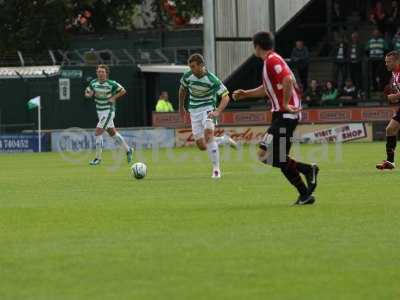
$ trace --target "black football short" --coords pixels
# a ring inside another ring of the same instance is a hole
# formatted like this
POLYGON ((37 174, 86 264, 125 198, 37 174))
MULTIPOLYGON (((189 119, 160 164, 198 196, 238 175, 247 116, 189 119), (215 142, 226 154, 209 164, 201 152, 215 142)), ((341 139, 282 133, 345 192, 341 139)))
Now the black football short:
POLYGON ((399 108, 392 118, 394 120, 400 123, 400 108, 399 108))
POLYGON ((276 167, 279 167, 281 162, 282 163, 286 162, 292 145, 292 140, 294 132, 298 124, 298 119, 289 118, 285 118, 285 116, 291 116, 291 114, 287 114, 275 112, 272 115, 272 121, 271 125, 267 131, 259 145, 259 148, 268 151, 272 151, 272 157, 270 156, 268 157, 269 163, 276 167))

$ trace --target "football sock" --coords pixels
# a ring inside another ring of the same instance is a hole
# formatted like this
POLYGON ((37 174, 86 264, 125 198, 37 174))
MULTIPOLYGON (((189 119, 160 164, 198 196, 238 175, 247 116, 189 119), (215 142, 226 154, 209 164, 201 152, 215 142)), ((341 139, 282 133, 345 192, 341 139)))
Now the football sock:
POLYGON ((217 142, 214 140, 213 140, 207 144, 207 150, 214 169, 220 169, 219 154, 219 150, 217 142))
POLYGON ((395 150, 397 142, 397 136, 387 136, 386 150, 387 154, 387 161, 394 163, 395 150))
POLYGON ((219 137, 214 137, 214 139, 218 146, 221 145, 225 145, 227 143, 227 139, 223 136, 219 137))
POLYGON ((121 135, 118 131, 113 137, 114 140, 116 144, 122 146, 125 150, 127 153, 130 149, 130 148, 123 137, 121 135))
POLYGON ((298 191, 300 195, 307 195, 308 191, 308 190, 303 180, 300 175, 299 171, 296 168, 295 164, 290 160, 289 159, 288 163, 283 163, 280 168, 281 168, 281 171, 287 179, 298 191))
POLYGON ((103 143, 103 139, 102 135, 99 135, 95 137, 96 154, 96 158, 99 159, 101 159, 102 153, 103 143))

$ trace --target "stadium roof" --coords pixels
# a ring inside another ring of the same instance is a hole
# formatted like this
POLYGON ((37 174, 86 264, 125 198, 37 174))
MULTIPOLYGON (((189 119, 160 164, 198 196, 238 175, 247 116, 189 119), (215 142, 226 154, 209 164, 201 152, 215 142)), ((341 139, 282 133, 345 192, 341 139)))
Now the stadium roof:
POLYGON ((173 73, 180 74, 185 72, 189 70, 188 66, 184 65, 177 65, 159 64, 140 65, 140 63, 138 66, 142 72, 147 73, 173 73))

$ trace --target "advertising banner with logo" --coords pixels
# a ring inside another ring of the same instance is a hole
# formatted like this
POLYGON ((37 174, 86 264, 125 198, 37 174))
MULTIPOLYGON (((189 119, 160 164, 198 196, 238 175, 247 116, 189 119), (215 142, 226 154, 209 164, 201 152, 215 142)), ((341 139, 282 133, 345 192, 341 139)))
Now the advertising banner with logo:
POLYGON ((364 142, 368 142, 372 141, 373 134, 371 124, 357 123, 349 123, 351 124, 337 125, 330 124, 322 125, 300 125, 296 133, 296 137, 300 142, 305 143, 337 142, 360 141, 364 142))
MULTIPOLYGON (((9 135, 0 135, 0 152, 38 152, 38 134, 11 134, 9 135)), ((41 141, 42 147, 42 151, 49 151, 49 134, 44 133, 41 135, 42 143, 41 141)))
MULTIPOLYGON (((230 136, 236 141, 246 144, 258 143, 262 139, 266 132, 268 126, 252 126, 247 127, 217 127, 215 133, 216 136, 222 136, 227 133, 230 136)), ((195 143, 191 129, 191 128, 176 129, 176 147, 193 146, 195 143)))
MULTIPOLYGON (((121 129, 119 131, 129 145, 131 145, 138 149, 159 147, 158 148, 175 147, 175 129, 157 128, 154 129, 121 129)), ((91 149, 95 149, 95 139, 93 130, 87 130, 79 128, 70 128, 65 130, 52 132, 51 145, 51 150, 56 152, 65 151, 72 151, 74 152, 91 149)), ((117 148, 114 142, 106 133, 103 135, 104 139, 104 149, 109 150, 117 148)))
MULTIPOLYGON (((300 125, 297 128, 294 137, 296 141, 304 143, 337 142, 359 141, 364 142, 372 141, 372 124, 354 123, 349 124, 341 125, 335 124, 313 125, 308 124, 300 125)), ((215 132, 216 136, 222 136, 227 133, 230 136, 236 141, 243 144, 252 144, 259 143, 265 134, 269 126, 242 126, 236 127, 217 127, 215 132)), ((192 132, 190 128, 182 128, 180 129, 176 129, 176 147, 192 146, 196 144, 195 143, 192 132)))

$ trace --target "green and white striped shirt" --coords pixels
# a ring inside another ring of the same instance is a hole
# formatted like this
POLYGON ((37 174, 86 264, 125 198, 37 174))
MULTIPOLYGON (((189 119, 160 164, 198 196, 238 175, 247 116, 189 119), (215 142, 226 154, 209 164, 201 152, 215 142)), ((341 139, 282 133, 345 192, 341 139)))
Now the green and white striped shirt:
POLYGON ((87 90, 94 92, 94 98, 96 105, 96 111, 104 111, 108 110, 115 111, 115 104, 108 102, 110 98, 124 89, 120 84, 113 80, 108 80, 101 82, 97 79, 92 80, 87 88, 87 90))
POLYGON ((187 71, 182 77, 180 82, 183 87, 189 91, 189 111, 191 112, 204 107, 210 107, 215 108, 217 104, 217 98, 225 96, 229 93, 227 89, 221 81, 217 76, 210 72, 206 71, 203 77, 199 78, 194 75, 191 71, 187 71))

